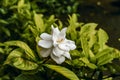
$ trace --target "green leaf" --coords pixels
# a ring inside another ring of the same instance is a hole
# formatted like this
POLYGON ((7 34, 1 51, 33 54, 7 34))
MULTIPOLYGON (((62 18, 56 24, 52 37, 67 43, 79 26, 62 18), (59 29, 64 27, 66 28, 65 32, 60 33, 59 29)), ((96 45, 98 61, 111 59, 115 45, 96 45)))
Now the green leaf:
POLYGON ((93 50, 89 50, 90 61, 93 63, 96 63, 96 58, 93 52, 91 51, 93 50))
POLYGON ((104 49, 105 47, 106 49, 105 43, 106 43, 108 39, 108 35, 107 34, 104 30, 100 29, 99 28, 98 34, 99 42, 98 42, 100 46, 100 51, 104 49))
POLYGON ((25 42, 19 41, 8 41, 3 44, 11 46, 16 46, 21 48, 25 51, 26 55, 28 55, 32 60, 36 60, 36 58, 33 52, 30 48, 25 42))
POLYGON ((0 19, 0 25, 1 23, 4 24, 10 24, 8 22, 2 19, 0 19))
POLYGON ((24 3, 24 0, 19 0, 18 4, 18 8, 19 8, 23 7, 24 3))
POLYGON ((75 50, 71 50, 73 51, 70 51, 71 56, 74 57, 79 57, 83 55, 79 52, 81 51, 75 50))
POLYGON ((83 58, 78 59, 84 62, 85 63, 90 63, 88 59, 85 57, 81 57, 83 58))
POLYGON ((87 24, 86 24, 81 27, 81 31, 79 32, 80 36, 82 36, 87 40, 87 44, 89 47, 90 49, 96 41, 96 37, 95 33, 96 35, 96 30, 95 29, 97 25, 98 24, 93 23, 89 23, 87 24))
POLYGON ((45 66, 61 74, 67 78, 71 80, 79 80, 79 78, 74 74, 76 73, 74 73, 68 69, 67 68, 55 65, 45 64, 45 66))
POLYGON ((2 48, 0 48, 0 53, 4 53, 4 49, 2 48))
POLYGON ((81 35, 85 33, 86 34, 90 34, 88 33, 93 34, 97 25, 96 23, 88 23, 84 25, 83 25, 80 32, 81 35))
POLYGON ((106 64, 110 62, 114 59, 115 56, 113 55, 115 55, 114 50, 115 49, 109 47, 97 53, 95 56, 98 61, 97 63, 98 65, 102 65, 106 64))
POLYGON ((16 80, 46 80, 44 79, 39 75, 40 76, 34 75, 29 75, 25 74, 21 74, 14 79, 16 80))
POLYGON ((42 18, 44 16, 41 14, 36 14, 34 11, 34 21, 38 31, 42 32, 40 33, 44 32, 46 27, 44 26, 44 22, 42 18))
POLYGON ((89 55, 89 48, 87 40, 88 39, 83 36, 81 36, 80 41, 81 39, 81 44, 83 51, 84 54, 88 59, 89 55))
POLYGON ((95 35, 96 34, 96 30, 95 29, 97 25, 98 24, 93 23, 89 23, 87 24, 86 24, 81 27, 81 31, 79 32, 80 36, 81 46, 83 50, 83 52, 87 58, 89 57, 93 57, 94 55, 93 53, 92 55, 92 51, 91 53, 90 48, 92 48, 93 44, 95 44, 97 39, 95 35))
POLYGON ((4 27, 1 27, 1 30, 8 36, 10 36, 11 35, 10 30, 4 27))
POLYGON ((99 59, 97 63, 99 66, 102 65, 104 65, 111 62, 113 60, 113 56, 110 54, 111 55, 107 55, 99 59))
POLYGON ((114 58, 120 58, 120 51, 118 49, 114 49, 114 58))
POLYGON ((94 56, 97 58, 99 58, 106 55, 106 54, 110 54, 113 50, 113 48, 107 48, 99 52, 94 56))
POLYGON ((68 26, 67 30, 67 34, 69 34, 71 39, 72 40, 76 40, 77 38, 77 33, 76 29, 79 25, 78 21, 77 23, 77 18, 76 14, 72 14, 74 15, 68 17, 71 19, 68 20, 70 25, 68 26), (71 32, 72 32, 72 33, 71 34, 71 32))
POLYGON ((79 59, 76 59, 72 60, 71 66, 72 64, 75 68, 76 67, 80 68, 85 65, 82 60, 81 62, 79 59))
POLYGON ((91 63, 86 63, 87 66, 92 69, 96 69, 97 67, 95 64, 91 63))
POLYGON ((82 61, 88 66, 88 67, 92 69, 96 69, 98 67, 94 64, 89 62, 89 60, 85 57, 78 59, 82 61))
POLYGON ((19 69, 24 70, 33 70, 37 68, 39 66, 34 62, 30 61, 24 53, 24 52, 19 49, 16 49, 12 51, 7 58, 7 59, 4 64, 9 64, 14 66, 19 69))

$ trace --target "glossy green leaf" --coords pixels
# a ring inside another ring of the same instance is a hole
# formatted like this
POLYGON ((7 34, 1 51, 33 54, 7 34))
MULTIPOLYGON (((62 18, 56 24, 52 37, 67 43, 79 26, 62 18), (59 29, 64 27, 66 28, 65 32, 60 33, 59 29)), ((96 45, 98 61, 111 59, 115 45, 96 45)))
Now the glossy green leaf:
POLYGON ((93 50, 89 50, 90 61, 93 63, 96 63, 96 58, 93 52, 91 51, 93 50))
POLYGON ((17 68, 23 70, 33 70, 37 68, 39 66, 34 62, 30 61, 28 57, 27 59, 27 57, 24 53, 24 52, 19 49, 16 49, 12 51, 7 58, 7 59, 4 64, 8 64, 12 65, 17 68))
POLYGON ((105 55, 100 58, 99 58, 97 63, 99 66, 102 65, 109 63, 114 59, 114 56, 111 54, 107 54, 109 55, 105 55))
POLYGON ((95 64, 91 63, 86 63, 87 66, 92 69, 96 69, 97 67, 95 64))
POLYGON ((106 64, 110 62, 114 59, 114 53, 115 55, 114 50, 113 48, 109 48, 109 47, 97 53, 95 56, 97 58, 98 62, 97 63, 98 65, 102 65, 106 64))
POLYGON ((113 53, 114 52, 113 56, 114 54, 114 58, 120 58, 120 51, 118 49, 114 49, 113 53))
POLYGON ((35 56, 33 52, 30 48, 25 42, 19 41, 9 41, 5 42, 5 45, 12 46, 16 46, 21 48, 25 51, 26 55, 28 55, 32 60, 36 60, 35 56))
POLYGON ((85 57, 81 57, 83 58, 78 59, 84 62, 85 63, 90 63, 88 59, 85 57))
POLYGON ((106 54, 110 54, 113 50, 113 48, 107 48, 99 52, 94 56, 97 58, 99 58, 106 55, 106 54))
POLYGON ((34 11, 34 21, 38 31, 40 31, 41 33, 46 30, 45 29, 43 18, 42 20, 43 15, 41 14, 36 14, 34 11))
POLYGON ((88 23, 84 25, 83 25, 80 32, 81 36, 83 34, 89 34, 87 33, 94 34, 95 29, 97 25, 96 23, 88 23))
POLYGON ((77 18, 76 14, 72 14, 74 15, 68 17, 71 19, 68 20, 70 25, 68 26, 67 30, 67 34, 71 35, 70 36, 71 41, 72 40, 76 40, 77 38, 77 33, 76 29, 79 25, 78 21, 77 23, 77 18))
POLYGON ((86 57, 82 57, 84 58, 80 58, 79 60, 83 61, 88 67, 92 69, 96 69, 97 67, 95 64, 91 63, 90 62, 86 57))
POLYGON ((83 36, 81 36, 81 44, 83 51, 84 55, 88 58, 89 56, 89 46, 87 40, 87 38, 83 36))
POLYGON ((70 64, 76 67, 80 68, 85 65, 82 60, 81 62, 79 59, 74 59, 73 61, 72 59, 72 64, 70 64))
POLYGON ((93 23, 89 23, 87 24, 86 24, 81 27, 81 31, 79 32, 80 36, 82 36, 86 38, 89 48, 91 48, 96 41, 96 37, 95 33, 96 35, 96 30, 95 29, 97 25, 98 24, 93 23))
POLYGON ((19 8, 23 7, 24 3, 24 0, 19 0, 18 4, 18 8, 19 8))
POLYGON ((51 69, 59 73, 67 78, 71 80, 79 80, 79 78, 74 74, 76 73, 74 73, 68 69, 64 67, 55 65, 45 64, 46 67, 51 69))
POLYGON ((70 51, 71 56, 74 57, 79 57, 83 55, 79 52, 81 51, 75 50, 71 50, 73 51, 70 51))
POLYGON ((98 33, 98 37, 99 41, 98 42, 100 46, 100 52, 101 50, 106 48, 105 43, 106 43, 108 39, 108 35, 107 34, 103 29, 99 29, 98 33))
POLYGON ((81 31, 79 32, 80 36, 81 44, 83 50, 83 54, 84 53, 86 57, 94 57, 94 55, 90 49, 96 42, 97 40, 96 35, 95 37, 96 32, 95 27, 96 29, 97 24, 93 23, 89 23, 87 24, 86 24, 81 27, 81 31))

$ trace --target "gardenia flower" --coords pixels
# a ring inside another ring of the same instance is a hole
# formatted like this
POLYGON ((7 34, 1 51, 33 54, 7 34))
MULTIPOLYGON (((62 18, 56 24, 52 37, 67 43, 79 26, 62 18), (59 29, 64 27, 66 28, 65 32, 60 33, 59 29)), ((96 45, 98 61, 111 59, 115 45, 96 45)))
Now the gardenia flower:
POLYGON ((70 40, 66 39, 66 32, 67 28, 63 28, 61 31, 57 28, 54 28, 52 25, 52 34, 51 35, 46 33, 43 33, 40 35, 41 39, 38 43, 39 46, 42 47, 41 52, 40 50, 40 55, 43 57, 48 57, 49 56, 58 64, 60 64, 64 62, 65 61, 65 57, 69 59, 71 59, 71 57, 69 53, 70 50, 74 50, 76 47, 75 42, 70 40))

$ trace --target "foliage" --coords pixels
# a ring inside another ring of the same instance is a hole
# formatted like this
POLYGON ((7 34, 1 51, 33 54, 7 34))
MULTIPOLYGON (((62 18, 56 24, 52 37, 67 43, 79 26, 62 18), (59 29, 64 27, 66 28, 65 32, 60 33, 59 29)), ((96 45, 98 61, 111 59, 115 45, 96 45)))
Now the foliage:
MULTIPOLYGON (((44 32, 50 33, 51 29, 51 25, 53 25, 62 29, 64 25, 60 20, 55 18, 55 15, 51 15, 50 17, 44 17, 44 15, 37 12, 46 12, 44 9, 40 8, 41 11, 39 11, 38 10, 39 6, 35 4, 38 3, 47 3, 47 5, 51 4, 52 6, 55 2, 55 0, 47 1, 36 0, 29 2, 29 0, 1 0, 0 7, 1 5, 0 12, 0 44, 0 79, 3 80, 39 80, 68 80, 66 79, 75 80, 83 79, 90 80, 99 80, 114 79, 115 76, 118 77, 118 73, 120 73, 120 65, 118 64, 120 56, 120 51, 114 48, 107 45, 107 42, 109 38, 106 32, 102 29, 97 29, 97 24, 95 23, 84 23, 78 22, 76 14, 70 15, 69 16, 68 23, 66 22, 68 27, 67 28, 67 35, 66 35, 68 39, 75 41, 77 47, 76 49, 71 51, 70 54, 72 58, 72 60, 66 60, 63 64, 59 65, 49 58, 42 58, 39 54, 39 53, 41 49, 38 45, 38 41, 40 40, 40 34, 44 32)), ((57 4, 53 7, 59 6, 63 3, 67 2, 66 1, 62 1, 60 5, 57 4)), ((71 2, 75 2, 75 0, 70 0, 71 2)), ((76 2, 74 5, 78 5, 76 2)), ((55 12, 57 14, 60 12, 55 12)), ((70 7, 68 7, 69 11, 70 7)), ((65 6, 61 7, 62 8, 65 6)), ((58 10, 59 11, 59 7, 58 10)))

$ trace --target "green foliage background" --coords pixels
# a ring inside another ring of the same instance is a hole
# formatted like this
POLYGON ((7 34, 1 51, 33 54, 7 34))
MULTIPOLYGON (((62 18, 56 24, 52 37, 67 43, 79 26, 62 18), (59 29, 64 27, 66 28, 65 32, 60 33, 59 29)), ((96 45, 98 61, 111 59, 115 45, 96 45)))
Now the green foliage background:
POLYGON ((120 71, 120 66, 119 61, 120 55, 120 51, 114 48, 110 47, 106 44, 109 38, 106 32, 102 29, 98 29, 96 23, 87 23, 87 24, 78 21, 78 14, 72 14, 78 11, 77 10, 78 6, 84 2, 85 1, 79 0, 70 0, 69 2, 66 0, 12 0, 1 0, 0 3, 0 80, 69 80, 67 79, 74 80, 95 80, 111 80, 117 77, 119 77, 120 71), (71 40, 75 41, 77 48, 74 50, 70 52, 72 59, 73 60, 66 60, 63 64, 59 65, 58 65, 50 59, 48 58, 42 58, 39 54, 40 49, 37 45, 37 44, 40 39, 40 34, 44 32, 50 33, 51 29, 51 25, 55 25, 53 26, 58 27, 61 29, 65 26, 68 26, 67 33, 67 38, 71 40), (60 20, 60 16, 65 15, 66 15, 67 17, 68 13, 69 15, 64 22, 60 20))

